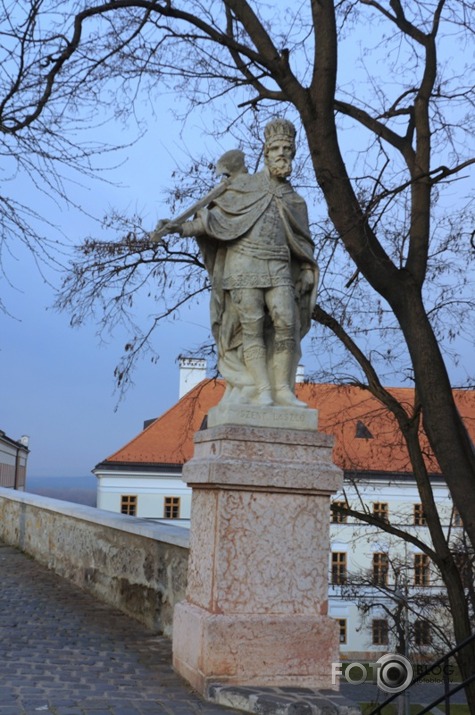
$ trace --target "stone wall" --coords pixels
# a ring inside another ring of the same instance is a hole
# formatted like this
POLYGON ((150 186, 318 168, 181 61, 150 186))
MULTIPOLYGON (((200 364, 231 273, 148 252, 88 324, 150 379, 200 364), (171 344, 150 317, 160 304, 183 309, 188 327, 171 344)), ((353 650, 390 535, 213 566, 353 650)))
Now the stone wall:
POLYGON ((171 636, 174 604, 185 597, 188 554, 188 532, 178 526, 155 523, 90 507, 4 488, 0 488, 0 539, 20 549, 61 576, 68 579, 100 599, 144 623, 156 632, 171 636))

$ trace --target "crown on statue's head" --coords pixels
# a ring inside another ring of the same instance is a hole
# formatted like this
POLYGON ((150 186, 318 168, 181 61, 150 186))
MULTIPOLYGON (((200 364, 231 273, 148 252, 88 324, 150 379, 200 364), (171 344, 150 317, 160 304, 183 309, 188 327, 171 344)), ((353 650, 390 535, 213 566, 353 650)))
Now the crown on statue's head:
POLYGON ((292 122, 286 119, 281 118, 277 118, 270 121, 266 126, 264 130, 265 143, 269 144, 278 139, 287 139, 295 145, 296 130, 292 122))

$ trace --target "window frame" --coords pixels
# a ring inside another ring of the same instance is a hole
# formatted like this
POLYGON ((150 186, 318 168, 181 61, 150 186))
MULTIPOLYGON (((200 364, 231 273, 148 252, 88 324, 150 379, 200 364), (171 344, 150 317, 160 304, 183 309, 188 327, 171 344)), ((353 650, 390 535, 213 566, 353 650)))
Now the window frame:
POLYGON ((389 560, 389 557, 387 552, 374 552, 372 562, 372 582, 374 586, 388 587, 389 560))
POLYGON ((387 646, 389 643, 389 629, 388 620, 384 618, 374 618, 372 621, 372 645, 379 646, 387 646), (381 624, 385 624, 382 628, 381 624))
POLYGON ((415 503, 413 506, 413 524, 416 526, 427 526, 427 517, 425 513, 424 506, 422 503, 415 503))
POLYGON ((463 526, 463 522, 460 514, 456 506, 454 505, 453 505, 451 517, 451 526, 457 528, 462 528, 463 526))
MULTIPOLYGON (((338 513, 331 511, 331 524, 342 524, 348 522, 348 514, 338 513)), ((331 503, 342 507, 346 507, 346 502, 344 501, 337 500, 331 503)))
POLYGON ((163 519, 179 519, 181 510, 181 497, 173 496, 164 496, 163 507, 163 519), (167 514, 167 510, 171 511, 167 514))
POLYGON ((331 551, 331 585, 337 586, 346 584, 348 575, 347 560, 347 552, 341 551, 331 551))
POLYGON ((347 622, 348 624, 347 618, 335 618, 338 624, 339 628, 339 645, 343 645, 347 644, 348 631, 347 626, 347 622))
POLYGON ((388 502, 373 502, 373 516, 374 516, 382 520, 382 521, 389 522, 389 506, 388 502))
POLYGON ((121 514, 133 516, 137 516, 138 502, 138 496, 136 495, 124 494, 126 495, 121 495, 121 503, 120 501, 121 514))
POLYGON ((414 621, 414 644, 417 646, 430 646, 432 642, 430 623, 428 621, 419 619, 414 621))
POLYGON ((431 577, 430 570, 430 559, 428 555, 423 553, 414 553, 414 586, 424 588, 430 586, 431 577))

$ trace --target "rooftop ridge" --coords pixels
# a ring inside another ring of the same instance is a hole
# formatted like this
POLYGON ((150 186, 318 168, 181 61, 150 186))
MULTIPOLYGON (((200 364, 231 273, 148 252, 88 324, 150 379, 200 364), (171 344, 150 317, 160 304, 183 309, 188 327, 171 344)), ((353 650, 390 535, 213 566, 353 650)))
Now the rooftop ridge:
MULTIPOLYGON (((405 443, 393 415, 367 390, 355 384, 313 383, 307 381, 296 385, 296 395, 311 407, 319 410, 319 431, 333 435, 335 440, 334 459, 337 465, 346 471, 377 471, 390 469, 398 473, 411 473, 412 469, 405 443)), ((139 465, 176 466, 185 463, 193 455, 193 436, 201 427, 209 409, 218 403, 226 386, 221 378, 205 378, 136 436, 100 463, 101 467, 118 463, 133 465, 136 470, 139 465)), ((454 390, 455 400, 470 434, 475 437, 475 391, 454 390)), ((385 388, 410 411, 413 404, 414 389, 409 387, 389 387, 385 388)), ((441 474, 438 465, 430 451, 428 441, 421 429, 427 468, 433 474, 441 474)))
POLYGON ((116 456, 120 454, 128 447, 132 445, 142 438, 144 434, 153 429, 159 421, 163 420, 169 415, 173 413, 182 405, 186 402, 196 398, 195 393, 198 393, 211 382, 222 383, 224 387, 224 381, 219 378, 205 378, 184 395, 173 405, 166 410, 138 434, 109 456, 102 460, 99 464, 106 462, 113 462, 117 461, 116 456))

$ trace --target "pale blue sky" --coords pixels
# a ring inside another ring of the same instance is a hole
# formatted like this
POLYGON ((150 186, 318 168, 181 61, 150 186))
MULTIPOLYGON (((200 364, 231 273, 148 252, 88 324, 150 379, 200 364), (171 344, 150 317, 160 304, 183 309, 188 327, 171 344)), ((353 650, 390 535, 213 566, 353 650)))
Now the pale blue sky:
MULTIPOLYGON (((53 290, 44 280, 27 251, 18 247, 14 256, 5 256, 6 267, 14 288, 1 279, 2 294, 14 318, 0 314, 0 369, 1 381, 0 428, 15 440, 25 433, 30 436, 29 474, 33 476, 88 474, 95 465, 140 431, 143 420, 159 415, 177 401, 179 380, 177 356, 206 340, 209 334, 206 304, 193 311, 185 310, 180 318, 163 327, 156 338, 160 361, 153 366, 148 359, 143 360, 134 376, 134 385, 119 404, 113 374, 126 340, 125 334, 118 330, 105 345, 99 343, 94 322, 78 329, 70 329, 68 315, 55 312, 51 307, 54 300, 53 290)), ((170 118, 163 115, 163 127, 151 125, 148 134, 130 149, 120 155, 127 163, 110 175, 124 187, 89 182, 87 187, 73 187, 73 196, 89 211, 100 217, 110 206, 139 208, 150 219, 150 228, 154 226, 157 218, 164 215, 163 199, 165 190, 172 182, 171 175, 174 165, 169 150, 178 139, 172 135, 170 118), (168 145, 155 137, 163 137, 166 124, 168 145)), ((73 243, 78 242, 93 228, 93 223, 73 209, 57 212, 45 198, 31 193, 28 197, 31 205, 44 206, 73 243)), ((46 270, 54 282, 60 278, 46 270)), ((144 314, 154 309, 143 305, 144 314)))
MULTIPOLYGON (((51 309, 55 293, 44 281, 27 251, 18 249, 14 257, 4 256, 8 273, 16 288, 11 287, 1 278, 0 291, 15 318, 0 313, 0 428, 13 438, 29 434, 31 451, 29 473, 33 476, 78 476, 88 474, 95 465, 139 432, 145 419, 157 416, 174 404, 178 396, 179 373, 176 359, 179 354, 192 349, 209 337, 206 303, 193 311, 184 310, 178 319, 163 327, 157 335, 158 364, 153 366, 146 357, 134 375, 135 386, 130 389, 117 407, 113 370, 120 358, 127 336, 119 331, 105 344, 99 344, 94 323, 77 330, 70 329, 67 314, 58 314, 51 309)), ((213 161, 224 151, 235 146, 214 144, 201 129, 206 120, 203 112, 193 114, 184 133, 167 109, 167 101, 176 102, 176 97, 161 97, 158 117, 149 121, 148 132, 130 148, 109 159, 111 164, 125 163, 107 176, 121 186, 84 180, 83 185, 70 183, 70 197, 98 218, 110 207, 138 209, 154 227, 156 219, 169 214, 164 202, 165 190, 173 184, 172 174, 176 162, 186 164, 194 143, 213 161)), ((40 194, 26 189, 20 176, 15 187, 25 202, 50 216, 72 243, 79 243, 93 228, 93 223, 74 209, 57 209, 40 194)), ((111 143, 123 144, 135 133, 112 122, 95 131, 93 137, 111 139, 111 143)), ((348 92, 353 81, 354 63, 349 54, 341 65, 343 74, 347 73, 348 92)), ((361 150, 354 133, 349 131, 344 138, 356 152, 361 150)), ((302 360, 308 370, 313 369, 312 358, 307 349, 302 360)), ((140 305, 144 315, 153 311, 153 306, 140 305)), ((473 350, 470 344, 462 347, 468 355, 473 350)), ((345 49, 357 50, 355 45, 345 49)))

